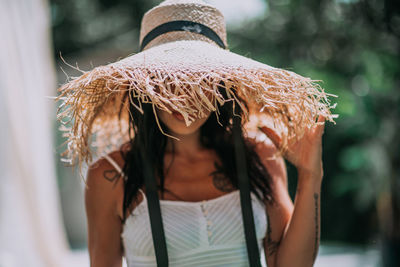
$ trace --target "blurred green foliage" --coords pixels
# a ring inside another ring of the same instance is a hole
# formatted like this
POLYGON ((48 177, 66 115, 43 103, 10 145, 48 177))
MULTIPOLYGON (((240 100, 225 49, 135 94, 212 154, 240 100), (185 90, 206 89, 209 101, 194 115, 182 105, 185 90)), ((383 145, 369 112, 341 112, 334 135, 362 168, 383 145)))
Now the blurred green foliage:
MULTIPOLYGON (((392 187, 399 184, 400 128, 399 47, 400 26, 399 5, 388 1, 269 1, 268 10, 265 17, 250 22, 242 28, 237 28, 230 32, 230 48, 274 66, 289 69, 317 80, 322 80, 321 84, 328 92, 338 96, 333 102, 339 102, 334 112, 340 115, 335 126, 328 123, 324 138, 324 169, 325 177, 322 196, 322 239, 327 240, 337 240, 366 243, 376 241, 378 232, 377 205, 379 199, 387 194, 399 195, 399 187, 392 187)), ((293 196, 295 182, 292 170, 291 181, 291 191, 293 196)))
MULTIPOLYGON (((265 16, 247 21, 239 26, 228 28, 230 50, 273 66, 288 69, 316 80, 322 80, 321 85, 329 93, 337 95, 332 101, 339 103, 333 113, 339 114, 336 125, 327 124, 324 136, 324 180, 322 198, 322 239, 369 244, 378 241, 379 226, 378 213, 385 217, 379 210, 385 211, 385 199, 389 196, 392 200, 391 210, 399 212, 400 172, 400 92, 399 88, 400 66, 399 56, 400 40, 400 17, 398 1, 358 0, 306 0, 302 1, 286 0, 267 1, 265 16)), ((159 2, 158 1, 140 0, 51 0, 51 6, 55 54, 61 52, 65 55, 99 47, 131 47, 129 53, 137 51, 140 21, 144 12, 159 2)), ((295 188, 295 170, 289 165, 290 192, 293 196, 295 188)))

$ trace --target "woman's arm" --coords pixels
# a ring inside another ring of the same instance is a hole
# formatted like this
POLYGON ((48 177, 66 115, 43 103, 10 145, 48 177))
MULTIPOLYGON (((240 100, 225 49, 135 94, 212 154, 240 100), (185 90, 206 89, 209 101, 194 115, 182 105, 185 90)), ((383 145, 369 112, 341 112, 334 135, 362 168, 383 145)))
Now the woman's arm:
POLYGON ((287 185, 287 173, 284 159, 281 157, 272 158, 277 150, 274 144, 267 140, 264 142, 256 142, 256 151, 271 177, 272 181, 272 189, 274 202, 272 203, 266 202, 267 226, 267 232, 264 241, 264 252, 266 261, 269 267, 276 267, 276 256, 281 242, 293 212, 293 203, 289 195, 287 185))
POLYGON ((276 256, 276 266, 296 266, 300 267, 305 266, 313 266, 318 251, 320 232, 320 194, 321 178, 312 178, 311 174, 303 173, 299 173, 297 189, 295 200, 293 213, 288 225, 287 230, 282 239, 276 256))
MULTIPOLYGON (((283 156, 297 167, 298 175, 298 180, 297 189, 294 206, 290 218, 287 223, 286 227, 282 227, 283 220, 275 219, 280 217, 279 214, 284 214, 290 212, 290 208, 281 199, 283 194, 285 199, 288 191, 279 183, 279 179, 272 179, 276 181, 274 189, 274 196, 278 201, 268 209, 271 224, 272 228, 274 223, 278 225, 277 233, 273 233, 274 229, 269 229, 266 245, 267 256, 273 257, 268 261, 269 266, 284 267, 296 266, 297 267, 308 267, 313 265, 317 255, 319 245, 320 229, 320 189, 323 175, 322 160, 322 143, 321 141, 324 128, 324 118, 319 116, 318 120, 319 124, 308 130, 300 140, 290 142, 288 149, 283 156), (272 244, 276 244, 276 249, 267 248, 272 244)), ((263 132, 272 140, 276 147, 280 147, 280 138, 272 129, 266 128, 262 128, 263 132)))
POLYGON ((122 247, 120 235, 122 228, 121 218, 118 211, 119 199, 123 192, 121 192, 123 179, 109 162, 103 158, 92 165, 89 169, 87 176, 87 185, 85 191, 85 203, 88 227, 88 245, 90 257, 90 266, 95 267, 118 267, 122 266, 122 247))

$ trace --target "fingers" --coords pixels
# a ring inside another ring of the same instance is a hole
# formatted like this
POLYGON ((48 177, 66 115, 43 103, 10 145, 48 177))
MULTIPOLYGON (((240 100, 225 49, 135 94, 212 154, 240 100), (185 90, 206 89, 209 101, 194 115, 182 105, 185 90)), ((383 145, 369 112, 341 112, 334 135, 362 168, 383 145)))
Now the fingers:
POLYGON ((324 122, 326 118, 324 117, 326 116, 320 115, 319 114, 317 122, 324 122))
MULTIPOLYGON (((260 127, 257 128, 262 131, 274 144, 277 148, 280 148, 282 144, 282 140, 280 136, 271 128, 264 126, 260 127)), ((309 135, 314 137, 318 136, 322 136, 324 131, 326 117, 322 115, 319 115, 317 120, 317 124, 312 127, 308 133, 309 135)))
POLYGON ((274 144, 278 149, 281 145, 281 137, 272 129, 265 126, 261 126, 263 127, 259 127, 259 128, 263 133, 267 135, 267 136, 274 144))

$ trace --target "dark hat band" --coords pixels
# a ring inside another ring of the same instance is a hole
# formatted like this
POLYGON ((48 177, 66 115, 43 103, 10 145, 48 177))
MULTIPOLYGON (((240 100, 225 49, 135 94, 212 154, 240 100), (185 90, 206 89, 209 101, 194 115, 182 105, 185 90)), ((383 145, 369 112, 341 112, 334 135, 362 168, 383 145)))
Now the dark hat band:
POLYGON ((176 21, 171 21, 160 25, 156 27, 152 30, 144 37, 140 46, 140 51, 142 51, 145 46, 154 39, 160 35, 166 33, 174 31, 186 31, 201 34, 205 36, 213 41, 218 44, 221 48, 225 49, 225 44, 215 31, 214 31, 209 27, 203 24, 191 21, 181 20, 176 21))

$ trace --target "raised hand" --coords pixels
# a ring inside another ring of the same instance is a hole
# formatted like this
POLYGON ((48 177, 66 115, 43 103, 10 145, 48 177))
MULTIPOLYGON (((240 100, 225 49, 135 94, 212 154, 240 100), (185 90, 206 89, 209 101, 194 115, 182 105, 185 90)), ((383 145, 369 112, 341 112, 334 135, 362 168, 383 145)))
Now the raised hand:
MULTIPOLYGON (((318 123, 309 129, 308 128, 300 140, 289 140, 287 149, 284 152, 283 156, 296 167, 299 173, 304 174, 308 177, 313 177, 322 179, 323 174, 322 161, 322 136, 324 131, 325 121, 325 116, 318 116, 318 123)), ((260 127, 260 130, 268 136, 278 149, 281 147, 282 143, 281 137, 272 129, 267 127, 260 127)))

